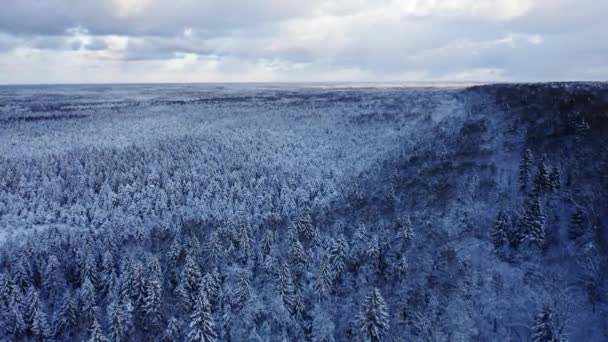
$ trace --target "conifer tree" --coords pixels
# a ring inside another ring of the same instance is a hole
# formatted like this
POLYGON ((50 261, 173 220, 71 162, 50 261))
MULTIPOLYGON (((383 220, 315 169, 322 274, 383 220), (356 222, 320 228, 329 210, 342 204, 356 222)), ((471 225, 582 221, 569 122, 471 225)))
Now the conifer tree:
POLYGON ((28 292, 25 298, 25 308, 24 317, 25 321, 28 326, 32 326, 36 312, 39 311, 41 306, 38 292, 32 287, 28 289, 28 292))
POLYGON ((296 273, 296 274, 300 274, 304 270, 306 263, 306 255, 302 245, 298 239, 294 239, 290 244, 289 251, 289 257, 292 264, 296 273))
POLYGON ((368 243, 366 253, 370 260, 374 266, 378 266, 380 261, 380 246, 379 242, 378 237, 379 236, 376 235, 372 236, 368 243))
POLYGON ((585 231, 585 218, 584 211, 579 206, 572 215, 570 219, 568 230, 568 235, 569 239, 574 240, 579 238, 584 235, 585 231))
POLYGON ((532 244, 540 248, 544 246, 546 236, 545 229, 545 216, 542 210, 541 202, 539 197, 537 195, 528 201, 526 210, 522 219, 522 227, 524 238, 528 240, 532 244))
POLYGON ((525 149, 522 155, 521 162, 520 160, 519 178, 520 190, 524 193, 527 189, 528 183, 530 175, 530 170, 532 165, 533 159, 532 153, 530 149, 525 149))
POLYGON ((389 318, 386 304, 378 289, 376 288, 372 288, 365 301, 358 316, 358 323, 360 328, 361 336, 364 341, 374 342, 378 342, 382 340, 389 328, 389 318))
POLYGON ((540 194, 551 191, 550 179, 548 171, 544 161, 541 161, 538 167, 538 172, 534 181, 535 189, 536 194, 540 194))
POLYGON ((321 259, 319 270, 316 277, 314 287, 315 292, 318 298, 322 299, 327 298, 333 289, 333 281, 334 277, 331 266, 327 257, 321 259))
POLYGON ((200 289, 200 285, 202 281, 202 274, 198 265, 194 259, 190 254, 186 259, 186 263, 182 272, 180 283, 178 291, 183 302, 186 306, 190 306, 193 304, 196 297, 200 289))
POLYGON ((44 270, 43 277, 43 287, 46 292, 51 299, 54 300, 56 296, 63 286, 64 282, 63 278, 61 274, 61 266, 56 256, 51 255, 46 266, 44 270))
POLYGON ((554 191, 558 190, 561 186, 561 177, 559 169, 557 166, 553 166, 549 175, 549 184, 550 190, 554 191))
POLYGON ((95 291, 94 287, 89 278, 85 278, 85 279, 79 293, 79 304, 82 315, 82 318, 84 322, 88 323, 92 322, 96 315, 95 308, 96 306, 95 291))
POLYGON ((55 319, 54 328, 54 332, 55 336, 68 336, 74 331, 78 324, 78 306, 76 301, 73 295, 67 290, 64 295, 62 303, 58 311, 55 319))
POLYGON ((559 335, 558 329, 555 325, 554 312, 547 306, 543 306, 540 312, 535 317, 531 335, 532 342, 562 342, 563 340, 559 335))
POLYGON ((207 259, 215 265, 217 265, 221 263, 222 258, 224 254, 224 250, 218 233, 217 231, 212 233, 208 242, 205 249, 207 259))
POLYGON ((329 261, 332 267, 333 272, 335 279, 333 280, 339 280, 344 272, 346 262, 346 258, 348 253, 348 244, 345 238, 341 234, 336 240, 332 241, 330 245, 329 256, 329 261))
POLYGON ((495 248, 500 248, 509 244, 509 236, 511 229, 511 222, 509 217, 505 211, 501 210, 498 213, 492 234, 492 238, 494 243, 495 248))
POLYGON ((32 327, 32 332, 38 337, 42 340, 44 340, 51 337, 51 332, 47 316, 42 308, 38 308, 35 313, 33 318, 32 327))
POLYGON ((404 215, 399 221, 399 231, 398 233, 400 238, 404 245, 410 242, 414 237, 415 236, 411 220, 409 216, 410 215, 404 215))
POLYGON ((103 253, 102 260, 102 267, 100 277, 100 292, 104 297, 108 295, 113 289, 115 285, 117 277, 115 267, 114 258, 111 252, 109 250, 103 253))
POLYGON ((282 268, 279 274, 279 285, 278 289, 280 294, 287 309, 291 311, 293 307, 295 299, 295 291, 291 274, 288 263, 284 263, 282 268))
POLYGON ((108 341, 101 329, 101 327, 99 323, 97 318, 94 318, 93 321, 90 331, 90 335, 88 341, 89 342, 106 342, 108 341))
POLYGON ((108 306, 108 316, 109 336, 111 341, 121 342, 127 340, 132 329, 133 323, 133 307, 130 298, 126 297, 121 299, 119 293, 115 293, 111 302, 108 306))
POLYGON ((188 335, 188 342, 212 342, 216 341, 217 337, 215 330, 215 323, 211 312, 211 308, 205 292, 201 291, 195 302, 193 313, 191 315, 190 332, 188 335))
POLYGON ((249 278, 250 278, 249 272, 246 270, 242 270, 239 275, 238 280, 238 286, 236 296, 238 307, 241 308, 250 300, 252 294, 252 290, 249 278))
POLYGON ((220 285, 217 280, 212 273, 206 273, 202 280, 201 289, 203 291, 206 293, 208 298, 211 303, 214 303, 214 299, 219 298, 220 285))
POLYGON ((296 223, 297 228, 300 235, 305 241, 315 241, 318 237, 318 232, 316 228, 312 223, 312 219, 308 210, 299 217, 296 223))
POLYGON ((294 298, 294 302, 293 307, 291 311, 294 318, 298 321, 302 322, 306 312, 306 309, 304 299, 302 292, 302 291, 299 286, 296 286, 295 289, 294 298))
POLYGON ((161 279, 156 275, 154 274, 148 278, 145 294, 142 307, 146 324, 146 330, 154 330, 160 328, 161 318, 162 290, 162 286, 161 279))
POLYGON ((268 228, 265 232, 261 242, 262 246, 262 252, 264 256, 270 255, 271 251, 272 251, 272 247, 275 241, 275 235, 273 231, 269 229, 268 228))
POLYGON ((181 332, 181 325, 177 317, 171 317, 168 322, 164 332, 163 334, 163 338, 162 340, 167 342, 171 342, 180 340, 181 332))

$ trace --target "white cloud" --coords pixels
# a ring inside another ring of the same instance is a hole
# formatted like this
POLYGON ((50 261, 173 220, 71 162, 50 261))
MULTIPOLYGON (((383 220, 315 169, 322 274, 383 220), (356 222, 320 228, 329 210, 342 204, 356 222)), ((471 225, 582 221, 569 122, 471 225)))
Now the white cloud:
POLYGON ((600 79, 608 77, 604 55, 608 55, 608 45, 600 33, 608 30, 605 18, 608 5, 587 0, 313 0, 307 2, 284 0, 219 1, 215 0, 104 0, 89 2, 20 0, 8 2, 0 16, 0 83, 26 82, 189 81, 219 81, 412 80, 480 79, 491 80, 600 79), (28 55, 29 70, 22 59, 28 55))

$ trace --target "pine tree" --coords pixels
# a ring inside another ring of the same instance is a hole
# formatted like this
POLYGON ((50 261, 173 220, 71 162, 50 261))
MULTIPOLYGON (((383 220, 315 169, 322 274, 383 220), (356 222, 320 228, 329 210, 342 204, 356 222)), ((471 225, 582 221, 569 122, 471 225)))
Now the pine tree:
POLYGON ((389 326, 389 319, 386 304, 379 291, 377 288, 373 288, 364 303, 358 316, 358 321, 362 335, 363 341, 376 342, 381 341, 388 330, 389 326))
POLYGON ((341 234, 336 240, 331 242, 330 246, 329 255, 329 261, 330 261, 335 279, 333 280, 339 280, 344 272, 346 263, 346 259, 348 252, 348 244, 345 238, 341 234))
POLYGON ((35 312, 33 319, 32 328, 32 332, 41 339, 43 340, 51 337, 51 332, 46 313, 40 308, 35 312))
POLYGON ((251 226, 247 223, 240 224, 240 226, 238 238, 238 242, 241 254, 241 258, 244 262, 248 261, 252 254, 253 248, 253 239, 251 230, 251 226))
POLYGON ((83 320, 88 323, 93 321, 95 317, 96 312, 95 311, 96 302, 95 295, 95 290, 93 285, 89 278, 85 278, 85 279, 79 293, 79 304, 82 315, 83 320))
POLYGON ((536 194, 541 194, 545 192, 549 192, 551 189, 550 179, 548 171, 544 161, 541 161, 538 167, 538 172, 534 182, 536 194))
POLYGON ((101 327, 96 317, 93 321, 90 331, 90 335, 88 341, 89 342, 106 342, 108 341, 101 329, 101 327))
POLYGON ((303 247, 299 240, 296 239, 291 242, 289 249, 289 258, 295 270, 296 274, 300 274, 304 270, 306 263, 306 255, 304 251, 303 247))
POLYGON ((181 330, 181 325, 179 321, 176 317, 171 317, 168 322, 164 332, 163 334, 163 338, 162 340, 167 342, 171 342, 180 340, 181 330))
POLYGON ((267 256, 270 255, 271 251, 272 251, 272 247, 275 241, 275 235, 273 231, 269 229, 267 229, 264 234, 261 244, 262 244, 262 251, 263 255, 267 256))
POLYGON ((221 264, 220 263, 224 254, 224 250, 218 233, 217 231, 212 233, 208 242, 205 249, 207 260, 208 260, 215 265, 221 264))
POLYGON ((161 319, 162 290, 162 285, 161 281, 157 275, 153 274, 148 279, 142 308, 145 316, 147 330, 155 330, 160 327, 161 319))
POLYGON ((115 285, 117 276, 115 267, 114 258, 111 252, 108 250, 103 254, 102 259, 102 268, 100 276, 100 292, 104 297, 111 293, 115 285))
POLYGON ((201 291, 195 302, 194 310, 190 317, 191 319, 190 328, 190 332, 188 335, 188 342, 212 342, 216 341, 217 337, 215 330, 215 323, 211 312, 211 308, 205 292, 201 291))
POLYGON ((56 256, 52 255, 49 259, 43 273, 43 287, 46 292, 51 299, 55 299, 58 292, 63 286, 64 281, 61 272, 61 266, 56 256))
POLYGON ((492 236, 495 248, 499 249, 500 248, 509 244, 509 234, 511 230, 511 222, 509 217, 505 211, 500 210, 498 213, 492 236))
POLYGON ((119 293, 114 293, 112 302, 108 306, 108 314, 109 336, 112 342, 113 341, 119 342, 127 340, 133 325, 133 307, 131 303, 130 298, 126 297, 121 299, 119 293))
POLYGON ((378 237, 379 236, 375 235, 373 236, 372 236, 368 243, 366 253, 373 265, 378 266, 380 261, 380 246, 379 242, 378 237))
POLYGON ((194 259, 190 254, 186 259, 186 263, 182 272, 180 286, 179 284, 178 291, 182 301, 185 305, 189 307, 193 304, 196 297, 200 289, 200 285, 202 281, 202 274, 198 265, 194 259))
POLYGON ((545 228, 545 216, 542 210, 541 202, 539 197, 536 196, 531 199, 528 202, 526 210, 522 219, 522 232, 525 238, 532 244, 540 248, 544 246, 546 237, 545 228))
POLYGON ((333 281, 334 277, 331 266, 327 257, 323 257, 320 264, 319 270, 316 277, 314 287, 315 292, 318 298, 322 299, 327 298, 333 289, 333 281))
POLYGON ((574 240, 584 235, 585 231, 585 217, 584 212, 581 208, 577 208, 575 212, 572 214, 569 225, 568 234, 569 239, 574 240))
POLYGON ((548 306, 544 306, 541 310, 536 316, 534 320, 534 324, 532 328, 532 342, 560 342, 564 340, 559 336, 557 327, 555 325, 554 313, 548 306))
POLYGON ((41 306, 38 292, 32 287, 29 289, 25 299, 25 308, 24 317, 25 321, 28 326, 32 326, 36 312, 40 310, 41 306))
POLYGON ((211 303, 214 303, 213 298, 214 299, 219 297, 220 285, 219 287, 218 279, 215 278, 212 273, 206 273, 202 280, 201 289, 203 291, 207 294, 207 296, 211 303))
POLYGON ((279 274, 279 285, 278 289, 286 308, 291 311, 293 307, 295 299, 295 291, 291 274, 288 263, 284 263, 282 268, 279 274))
POLYGON ((252 289, 249 278, 250 278, 249 272, 246 270, 242 270, 239 275, 237 292, 236 294, 237 306, 241 308, 250 300, 252 293, 252 289))
POLYGON ((300 216, 296 222, 296 226, 301 237, 306 241, 315 241, 318 237, 318 232, 316 228, 313 224, 309 211, 307 210, 304 214, 300 216))
POLYGON ((293 316, 297 321, 302 322, 306 312, 306 309, 304 299, 302 292, 302 291, 299 286, 296 286, 295 289, 294 298, 294 302, 293 307, 291 311, 293 316))
POLYGON ((415 236, 412 224, 409 215, 404 215, 399 221, 399 237, 403 243, 405 245, 411 241, 414 237, 415 236))
POLYGON ((561 177, 559 169, 557 166, 553 166, 549 175, 549 186, 551 191, 555 191, 559 189, 561 186, 561 177))
POLYGON ((78 322, 78 306, 76 301, 74 297, 71 293, 66 291, 61 305, 55 319, 54 328, 54 332, 55 336, 69 336, 74 331, 77 326, 78 322))
POLYGON ((530 149, 526 149, 523 153, 520 163, 519 179, 520 189, 524 193, 527 189, 529 179, 530 169, 532 165, 533 159, 532 153, 530 149))

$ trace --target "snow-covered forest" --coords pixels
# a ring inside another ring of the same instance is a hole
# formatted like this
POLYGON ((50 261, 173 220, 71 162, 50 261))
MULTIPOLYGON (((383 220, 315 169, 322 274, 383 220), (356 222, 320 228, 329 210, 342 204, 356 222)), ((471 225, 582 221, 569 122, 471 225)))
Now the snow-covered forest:
POLYGON ((202 85, 46 86, 0 87, 0 341, 19 341, 603 341, 608 340, 608 173, 608 84, 552 83, 543 84, 421 88, 271 85, 202 85))

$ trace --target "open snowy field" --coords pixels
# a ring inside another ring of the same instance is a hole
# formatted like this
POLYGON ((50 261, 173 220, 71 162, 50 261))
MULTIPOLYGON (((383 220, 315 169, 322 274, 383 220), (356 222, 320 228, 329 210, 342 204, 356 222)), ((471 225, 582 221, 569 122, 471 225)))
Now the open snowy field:
POLYGON ((198 333, 219 341, 354 341, 369 338, 373 341, 527 341, 544 333, 575 341, 605 341, 608 337, 608 289, 606 285, 608 220, 608 85, 576 84, 502 85, 265 84, 0 86, 0 340, 84 340, 101 334, 111 341, 186 340, 198 333))

